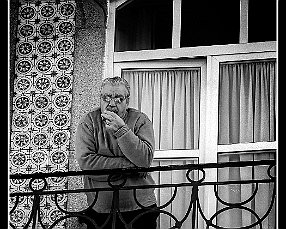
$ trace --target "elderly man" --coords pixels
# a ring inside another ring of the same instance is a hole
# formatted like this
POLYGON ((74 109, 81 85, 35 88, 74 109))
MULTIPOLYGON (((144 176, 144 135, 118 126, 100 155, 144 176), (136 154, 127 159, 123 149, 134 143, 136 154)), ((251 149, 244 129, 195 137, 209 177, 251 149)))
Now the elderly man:
MULTIPOLYGON (((124 168, 139 167, 150 167, 153 159, 155 141, 153 127, 151 122, 145 114, 133 108, 128 108, 130 93, 130 87, 127 81, 119 77, 113 77, 104 79, 101 88, 101 95, 100 106, 85 115, 80 121, 77 129, 76 138, 76 158, 82 170, 94 170, 124 168)), ((98 225, 102 225, 107 218, 112 208, 113 191, 100 191, 92 210, 88 214, 98 225)), ((120 190, 119 195, 119 209, 122 214, 125 223, 129 223, 135 216, 145 211, 135 202, 132 190, 120 190)), ((148 189, 136 189, 136 198, 142 206, 150 207, 156 206, 156 200, 153 188, 148 189)), ((104 175, 93 175, 84 177, 84 188, 104 188, 109 187, 108 182, 108 177, 104 175)), ((155 183, 150 174, 146 174, 139 173, 127 175, 126 186, 139 185, 151 185, 155 183)), ((153 212, 154 213, 143 214, 140 218, 133 226, 134 229, 144 228, 152 229, 156 229, 156 219, 159 213, 153 212)), ((86 192, 88 204, 92 204, 96 195, 94 192, 86 192)), ((120 218, 117 217, 115 229, 125 228, 120 218)), ((103 228, 111 228, 112 223, 111 218, 109 223, 103 228)), ((120 182, 121 176, 114 180, 114 182, 120 182)))

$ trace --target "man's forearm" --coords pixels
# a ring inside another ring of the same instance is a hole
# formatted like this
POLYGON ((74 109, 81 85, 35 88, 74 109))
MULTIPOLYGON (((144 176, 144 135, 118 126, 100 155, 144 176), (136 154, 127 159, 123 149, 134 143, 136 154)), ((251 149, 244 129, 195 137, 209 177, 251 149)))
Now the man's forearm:
POLYGON ((110 169, 123 168, 134 167, 134 163, 133 165, 129 160, 122 156, 123 157, 110 157, 90 152, 91 153, 81 153, 83 154, 78 153, 76 154, 76 158, 78 162, 81 169, 84 170, 93 170, 110 169))
POLYGON ((153 159, 153 154, 154 150, 151 143, 146 140, 142 139, 141 139, 137 136, 130 130, 125 133, 125 134, 118 138, 118 144, 121 150, 126 157, 127 158, 134 164, 139 167, 150 167, 151 164, 153 159))

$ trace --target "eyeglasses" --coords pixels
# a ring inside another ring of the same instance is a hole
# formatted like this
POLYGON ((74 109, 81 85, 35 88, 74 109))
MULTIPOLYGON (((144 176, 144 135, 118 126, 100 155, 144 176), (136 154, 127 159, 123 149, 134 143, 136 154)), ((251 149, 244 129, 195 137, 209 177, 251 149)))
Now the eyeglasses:
POLYGON ((105 102, 110 103, 111 101, 112 100, 113 100, 115 104, 121 104, 127 97, 119 95, 119 96, 112 97, 112 96, 105 94, 103 95, 101 95, 102 100, 105 102))

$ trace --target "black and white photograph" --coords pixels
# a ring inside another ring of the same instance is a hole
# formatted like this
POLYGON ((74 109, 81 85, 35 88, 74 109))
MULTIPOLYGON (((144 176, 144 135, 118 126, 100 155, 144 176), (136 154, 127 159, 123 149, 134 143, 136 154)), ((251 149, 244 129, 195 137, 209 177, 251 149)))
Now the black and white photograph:
POLYGON ((7 114, 8 131, 7 170, 7 228, 12 229, 278 229, 278 74, 278 0, 7 0, 8 91, 7 114))

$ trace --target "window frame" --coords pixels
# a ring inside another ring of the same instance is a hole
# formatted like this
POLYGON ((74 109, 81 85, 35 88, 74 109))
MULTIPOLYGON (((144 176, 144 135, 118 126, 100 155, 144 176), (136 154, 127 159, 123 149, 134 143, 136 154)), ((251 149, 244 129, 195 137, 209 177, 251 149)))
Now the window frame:
MULTIPOLYGON (((115 75, 121 76, 121 69, 134 68, 140 68, 169 67, 174 67, 182 65, 184 67, 192 67, 199 61, 203 61, 204 74, 202 71, 200 110, 200 126, 199 149, 190 151, 180 150, 165 151, 155 152, 155 160, 182 160, 192 158, 199 158, 198 163, 217 163, 219 153, 243 152, 247 151, 258 152, 264 150, 278 149, 278 142, 268 142, 246 143, 227 145, 218 145, 218 110, 219 78, 219 63, 229 61, 252 60, 274 58, 277 60, 277 42, 275 41, 248 43, 248 0, 241 0, 240 29, 240 33, 239 44, 218 45, 190 47, 180 48, 181 0, 174 0, 173 5, 173 13, 174 11, 173 21, 172 48, 168 49, 146 50, 136 51, 114 52, 115 16, 116 7, 122 6, 128 0, 115 0, 110 2, 108 7, 109 15, 107 25, 104 74, 104 78, 115 75)), ((201 205, 207 218, 211 217, 216 211, 216 199, 214 195, 212 187, 205 187, 200 192, 201 205)), ((206 181, 217 181, 217 173, 210 170, 206 170, 206 181)), ((202 222, 199 222, 199 228, 207 226, 202 222)), ((276 122, 276 136, 278 136, 278 122, 276 122)), ((278 116, 278 111, 276 114, 276 121, 278 116)), ((277 104, 278 95, 276 101, 277 104)))
MULTIPOLYGON (((217 70, 213 71, 213 75, 215 78, 219 78, 219 71, 217 71, 219 68, 220 63, 232 61, 244 61, 255 60, 276 59, 277 61, 277 53, 275 52, 264 52, 260 53, 254 53, 256 54, 250 53, 244 54, 228 55, 224 55, 213 57, 212 66, 212 68, 217 70)), ((242 143, 225 145, 221 144, 220 146, 217 142, 217 154, 220 153, 242 152, 249 151, 254 151, 258 153, 263 150, 277 150, 278 148, 278 144, 277 139, 276 141, 270 142, 266 142, 246 143, 242 143)), ((278 90, 276 90, 276 112, 277 110, 278 90)), ((276 122, 276 136, 278 136, 278 122, 276 122)), ((276 84, 277 86, 277 81, 278 77, 276 77, 276 84)), ((277 111, 276 113, 276 121, 277 119, 277 111)), ((218 100, 217 103, 218 105, 218 100)))
MULTIPOLYGON (((108 6, 109 15, 107 23, 107 36, 104 72, 103 78, 113 75, 121 76, 121 70, 131 68, 155 68, 188 67, 198 66, 198 61, 206 61, 202 70, 206 76, 202 78, 201 91, 200 118, 200 137, 199 150, 195 150, 191 153, 182 150, 162 152, 157 152, 155 158, 161 159, 165 158, 166 153, 172 158, 181 158, 186 156, 184 155, 200 156, 200 162, 204 163, 211 162, 217 162, 217 152, 226 152, 234 150, 242 151, 246 149, 246 144, 226 145, 217 145, 218 119, 214 122, 214 119, 207 117, 218 117, 218 102, 219 62, 271 58, 276 58, 276 51, 277 41, 272 41, 252 43, 247 43, 247 30, 248 0, 240 0, 241 4, 241 31, 240 44, 216 45, 208 46, 186 47, 182 48, 178 47, 180 39, 180 34, 181 0, 174 0, 173 5, 173 37, 172 48, 168 49, 146 50, 134 51, 114 52, 115 18, 116 7, 121 7, 133 1, 125 0, 117 0, 109 2, 109 8, 108 6), (214 140, 205 142, 205 138, 214 140), (187 61, 180 59, 185 57, 187 61), (204 133, 209 135, 205 137, 204 133), (207 154, 206 152, 213 152, 207 154)), ((277 148, 277 142, 273 143, 251 143, 250 149, 270 149, 277 148)))
POLYGON ((156 150, 154 156, 154 160, 171 159, 194 158, 200 158, 203 152, 201 151, 202 147, 205 143, 204 137, 204 133, 201 129, 203 121, 205 118, 205 113, 204 108, 206 105, 205 95, 206 81, 206 59, 192 59, 188 60, 184 60, 178 61, 176 60, 148 61, 139 62, 135 61, 114 63, 114 76, 121 76, 122 70, 127 69, 158 69, 189 68, 200 68, 201 74, 201 83, 200 106, 200 124, 199 145, 198 149, 188 150, 156 150))
POLYGON ((188 56, 192 53, 192 56, 205 56, 228 52, 231 53, 244 53, 246 49, 250 52, 257 50, 264 49, 273 50, 273 47, 276 47, 276 41, 261 42, 253 43, 248 43, 248 4, 249 0, 240 0, 240 35, 238 44, 220 45, 190 47, 180 48, 181 26, 181 12, 182 0, 173 0, 173 18, 172 41, 172 47, 168 49, 146 50, 136 51, 114 52, 115 32, 115 19, 116 9, 132 2, 134 0, 108 0, 108 16, 106 28, 106 41, 104 63, 104 77, 113 74, 113 62, 126 61, 131 59, 135 60, 171 58, 176 58, 188 56), (247 46, 240 46, 243 44, 247 46))
MULTIPOLYGON (((200 159, 205 163, 217 163, 219 154, 223 153, 228 154, 233 152, 246 153, 259 153, 268 150, 278 150, 278 145, 277 140, 273 142, 242 143, 226 145, 218 145, 218 112, 219 96, 218 98, 219 90, 219 67, 220 63, 231 61, 260 60, 278 58, 275 50, 271 51, 237 54, 236 53, 223 55, 215 55, 207 57, 207 76, 208 80, 207 87, 207 103, 205 108, 206 112, 206 121, 205 126, 207 129, 205 137, 207 141, 203 151, 204 153, 200 159)), ((201 194, 206 197, 202 204, 204 211, 210 218, 216 211, 217 201, 212 187, 205 187, 201 194)), ((218 178, 218 173, 214 170, 207 170, 206 175, 207 181, 212 181, 216 182, 218 178)), ((276 137, 278 134, 278 125, 276 121, 276 137)), ((276 90, 276 99, 278 94, 276 90)), ((276 100, 276 109, 277 107, 277 98, 276 100)), ((276 119, 277 121, 277 111, 276 113, 276 119)))

